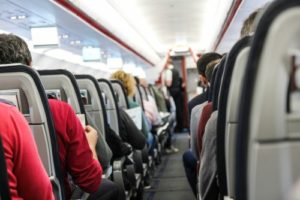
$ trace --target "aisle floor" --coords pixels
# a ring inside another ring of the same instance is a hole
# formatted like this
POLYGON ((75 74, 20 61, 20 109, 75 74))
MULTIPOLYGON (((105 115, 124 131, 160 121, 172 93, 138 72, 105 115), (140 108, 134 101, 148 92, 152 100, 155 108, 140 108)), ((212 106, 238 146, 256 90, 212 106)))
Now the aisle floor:
POLYGON ((175 154, 165 155, 163 157, 162 163, 156 168, 155 173, 151 180, 151 189, 145 191, 144 200, 195 200, 195 198, 185 176, 185 174, 182 162, 182 156, 184 152, 188 149, 188 133, 178 133, 174 134, 173 141, 174 146, 179 147, 179 152, 175 154))

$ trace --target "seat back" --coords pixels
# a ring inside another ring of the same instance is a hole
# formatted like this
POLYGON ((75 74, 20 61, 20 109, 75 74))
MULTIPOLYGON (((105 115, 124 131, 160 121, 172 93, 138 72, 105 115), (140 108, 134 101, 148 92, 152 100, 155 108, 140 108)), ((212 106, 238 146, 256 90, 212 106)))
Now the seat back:
POLYGON ((141 93, 141 95, 143 100, 148 100, 147 94, 144 87, 140 85, 139 86, 141 93))
POLYGON ((98 79, 98 83, 102 93, 103 98, 104 96, 104 101, 107 115, 107 119, 109 126, 110 124, 111 129, 119 135, 119 121, 120 119, 118 106, 117 102, 112 85, 111 85, 110 81, 109 81, 105 79, 98 79))
POLYGON ((150 94, 154 99, 155 97, 155 95, 153 89, 154 86, 150 84, 149 83, 147 90, 148 88, 148 94, 150 94))
POLYGON ((62 69, 56 69, 54 70, 40 70, 38 71, 40 75, 43 85, 47 93, 49 94, 49 92, 58 91, 59 94, 61 99, 60 100, 64 101, 71 105, 71 106, 74 110, 76 114, 81 114, 85 115, 84 105, 83 104, 81 98, 80 91, 77 84, 76 80, 73 74, 70 72, 66 70, 62 69))
POLYGON ((64 199, 63 179, 61 174, 58 148, 56 140, 56 136, 49 107, 47 98, 39 76, 36 71, 29 67, 17 64, 12 64, 10 65, 2 65, 0 68, 0 90, 2 94, 1 97, 5 99, 5 96, 9 90, 10 94, 14 93, 18 103, 17 102, 19 110, 23 113, 29 124, 32 130, 39 154, 45 169, 52 183, 53 189, 56 199, 64 199))
POLYGON ((101 166, 105 169, 107 169, 105 177, 109 177, 111 172, 110 162, 112 158, 112 152, 108 145, 106 141, 106 135, 109 131, 109 127, 107 121, 107 116, 103 96, 101 91, 97 80, 93 76, 89 75, 75 75, 76 80, 81 93, 81 96, 85 96, 86 101, 84 106, 86 113, 88 122, 91 126, 96 128, 101 134, 101 138, 100 139, 102 143, 98 144, 103 148, 99 147, 100 154, 101 152, 100 157, 102 157, 104 152, 106 152, 108 160, 104 161, 107 166, 101 166))
POLYGON ((135 87, 135 94, 134 98, 135 102, 136 102, 142 107, 143 111, 145 110, 143 105, 143 101, 141 91, 139 86, 137 84, 135 87))
MULTIPOLYGON (((46 91, 59 91, 61 96, 61 100, 66 102, 70 104, 74 110, 84 126, 88 124, 92 120, 88 120, 86 114, 83 103, 81 97, 79 88, 75 78, 73 74, 66 70, 60 69, 58 70, 40 70, 39 72, 41 76, 42 81, 46 91)), ((96 147, 96 150, 98 157, 103 169, 106 170, 110 166, 110 162, 112 154, 106 142, 102 138, 103 135, 99 135, 98 139, 96 147)), ((98 133, 99 134, 101 133, 101 130, 98 130, 98 126, 94 126, 98 133)))
POLYGON ((105 140, 105 136, 108 128, 105 122, 107 119, 106 113, 105 106, 101 90, 100 91, 99 85, 97 81, 93 76, 89 75, 75 75, 76 80, 81 93, 86 94, 87 103, 84 106, 87 115, 88 123, 97 128, 102 134, 102 136, 105 140))
POLYGON ((159 112, 168 112, 167 108, 166 101, 162 92, 155 86, 150 86, 150 87, 154 94, 154 99, 155 97, 156 102, 159 112))
POLYGON ((223 57, 218 66, 218 70, 216 72, 215 78, 213 82, 212 90, 212 94, 213 110, 214 111, 218 110, 219 97, 220 87, 221 82, 225 66, 226 58, 227 57, 223 57))
POLYGON ((299 52, 300 42, 299 38, 300 28, 300 1, 288 0, 279 0, 273 2, 264 13, 257 27, 251 46, 244 79, 239 102, 239 121, 237 129, 237 143, 236 176, 235 191, 237 200, 268 199, 278 200, 287 198, 287 194, 291 187, 300 176, 300 164, 299 160, 300 144, 299 140, 300 136, 300 113, 292 111, 288 112, 287 106, 290 102, 288 97, 290 92, 289 89, 290 75, 292 71, 292 57, 296 54, 293 52, 299 52))
POLYGON ((125 89, 123 85, 120 81, 116 80, 112 80, 111 83, 114 91, 117 97, 117 102, 120 108, 124 109, 128 109, 129 107, 129 105, 127 95, 125 91, 125 89))
MULTIPOLYGON (((220 84, 220 88, 218 104, 218 111, 217 134, 217 139, 218 167, 218 172, 220 188, 220 192, 222 196, 227 196, 227 184, 226 171, 225 162, 228 162, 225 158, 225 147, 225 139, 230 135, 227 135, 231 133, 226 134, 226 124, 227 118, 226 120, 227 105, 228 95, 229 89, 232 85, 237 84, 232 78, 232 73, 234 69, 236 62, 237 57, 242 50, 248 46, 250 41, 250 37, 244 37, 237 42, 233 47, 228 54, 226 58, 223 75, 222 74, 222 79, 220 84)), ((235 66, 238 67, 240 66, 235 66)))
POLYGON ((226 167, 227 189, 228 193, 227 193, 230 198, 234 198, 234 188, 235 182, 234 184, 235 179, 234 174, 235 176, 235 166, 236 144, 236 129, 238 122, 238 103, 243 77, 244 79, 245 73, 244 75, 247 60, 249 53, 250 47, 246 47, 242 49, 236 59, 235 65, 232 74, 232 79, 229 90, 227 104, 226 120, 225 137, 225 155, 226 167))

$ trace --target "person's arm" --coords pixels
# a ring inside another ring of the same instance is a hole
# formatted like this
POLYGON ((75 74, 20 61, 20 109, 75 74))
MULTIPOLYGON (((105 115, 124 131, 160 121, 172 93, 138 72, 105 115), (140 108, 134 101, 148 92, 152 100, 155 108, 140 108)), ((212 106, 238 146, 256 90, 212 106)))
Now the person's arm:
POLYGON ((2 138, 9 182, 10 191, 13 199, 19 197, 25 199, 38 199, 43 200, 54 199, 51 183, 49 178, 40 159, 36 145, 31 130, 22 114, 18 112, 16 108, 12 107, 7 107, 4 111, 1 106, 1 112, 0 116, 1 120, 0 127, 0 133, 2 138))
MULTIPOLYGON (((68 111, 68 115, 66 116, 67 124, 67 132, 70 141, 68 145, 67 156, 66 161, 67 167, 75 183, 76 184, 85 191, 89 193, 97 191, 101 181, 102 172, 102 168, 98 160, 93 158, 94 157, 90 147, 87 137, 90 138, 91 135, 94 139, 95 137, 94 132, 89 132, 86 134, 80 122, 72 108, 65 104, 68 111)), ((92 142, 91 147, 94 148, 94 142, 92 142)))
POLYGON ((172 84, 172 71, 169 69, 168 68, 165 72, 165 83, 167 87, 170 87, 172 84))
POLYGON ((98 137, 97 132, 95 129, 88 125, 85 128, 85 132, 89 146, 92 152, 93 156, 94 159, 98 160, 98 157, 96 151, 96 146, 98 137))

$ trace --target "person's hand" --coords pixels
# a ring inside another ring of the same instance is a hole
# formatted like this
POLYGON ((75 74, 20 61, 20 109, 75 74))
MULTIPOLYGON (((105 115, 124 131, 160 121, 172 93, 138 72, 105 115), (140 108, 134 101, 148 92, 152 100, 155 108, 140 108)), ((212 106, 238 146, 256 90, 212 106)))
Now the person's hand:
POLYGON ((88 142, 90 146, 90 147, 95 148, 97 143, 98 137, 97 131, 93 128, 91 126, 87 125, 85 128, 85 132, 88 142))

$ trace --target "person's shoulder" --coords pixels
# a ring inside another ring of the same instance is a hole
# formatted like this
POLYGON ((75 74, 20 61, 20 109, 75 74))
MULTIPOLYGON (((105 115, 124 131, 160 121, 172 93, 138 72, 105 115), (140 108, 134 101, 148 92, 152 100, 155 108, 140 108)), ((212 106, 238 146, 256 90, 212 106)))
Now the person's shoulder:
POLYGON ((2 113, 2 110, 11 110, 16 107, 12 105, 7 103, 1 102, 0 101, 0 106, 1 112, 0 113, 2 113))
POLYGON ((203 108, 206 104, 207 102, 206 100, 205 102, 197 105, 192 109, 192 114, 190 115, 194 116, 198 114, 199 114, 199 113, 203 108))
POLYGON ((205 102, 206 100, 207 102, 207 96, 206 92, 204 92, 200 94, 191 99, 188 103, 190 105, 197 105, 205 102))
POLYGON ((21 115, 21 114, 15 106, 1 102, 0 103, 0 116, 1 120, 3 120, 7 118, 4 116, 10 116, 8 115, 12 116, 21 115))

